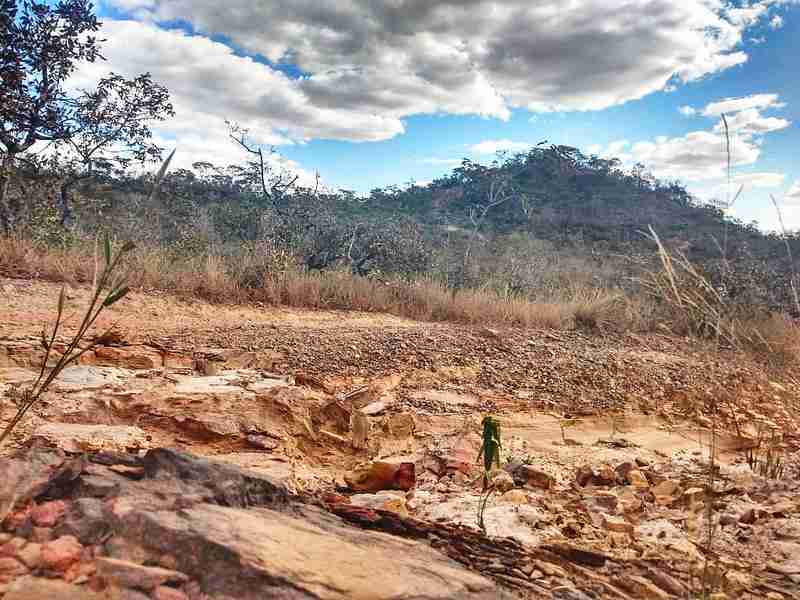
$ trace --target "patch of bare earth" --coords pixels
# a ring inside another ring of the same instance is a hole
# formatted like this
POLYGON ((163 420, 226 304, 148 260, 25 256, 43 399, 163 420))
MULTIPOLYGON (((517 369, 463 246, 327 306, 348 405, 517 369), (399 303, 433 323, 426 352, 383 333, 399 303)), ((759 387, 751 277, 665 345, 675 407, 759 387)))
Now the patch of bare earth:
MULTIPOLYGON (((703 570, 724 598, 798 598, 800 549, 800 484, 797 463, 800 388, 792 372, 771 372, 737 354, 712 352, 691 341, 656 335, 591 335, 576 331, 501 329, 422 323, 379 314, 293 310, 180 301, 168 295, 135 293, 110 309, 99 328, 114 326, 117 335, 66 371, 18 431, 6 453, 31 445, 102 457, 102 468, 83 465, 75 477, 83 483, 63 497, 69 507, 114 476, 145 483, 118 488, 143 502, 155 447, 178 448, 277 481, 306 506, 317 506, 360 528, 387 532, 435 552, 452 566, 479 574, 479 580, 455 570, 452 587, 442 586, 441 597, 496 597, 500 593, 533 598, 684 598, 697 591, 703 570), (742 439, 733 434, 732 421, 767 423, 780 433, 784 469, 779 478, 764 479, 741 462, 742 439), (488 412, 500 418, 503 443, 502 460, 484 516, 486 533, 477 530, 476 518, 481 496, 480 421, 488 412), (719 453, 714 496, 706 494, 712 424, 719 453), (714 542, 707 540, 709 503, 713 503, 714 542)), ((15 393, 34 377, 43 354, 37 343, 40 328, 51 319, 58 286, 34 281, 0 280, 0 426, 12 416, 15 393)), ((178 544, 191 519, 246 519, 245 514, 216 512, 202 504, 150 525, 178 544)), ((258 552, 276 551, 221 531, 200 531, 194 543, 226 548, 256 565, 258 552)), ((44 573, 19 559, 34 531, 19 511, 3 523, 8 535, 25 538, 12 549, 14 579, 44 573)), ((109 553, 112 541, 142 531, 122 528, 105 541, 81 542, 86 550, 78 561, 87 574, 81 585, 98 585, 96 559, 109 553)), ((166 585, 190 598, 197 589, 215 598, 201 571, 184 564, 185 575, 166 585)), ((347 538, 348 549, 356 540, 310 512, 309 540, 326 532, 347 538)), ((343 570, 354 578, 328 582, 365 593, 359 564, 351 561, 343 570)), ((72 328, 89 291, 81 288, 68 290, 72 328)), ((419 569, 405 553, 387 547, 380 560, 408 561, 398 569, 419 569)), ((414 597, 416 583, 399 578, 392 593, 414 597)), ((280 530, 263 534, 293 537, 299 508, 280 530)), ((267 571, 247 574, 270 579, 269 567, 283 565, 281 556, 260 562, 267 571)), ((25 510, 33 510, 46 499, 31 497, 25 510)), ((122 558, 142 563, 134 551, 122 558)), ((197 471, 169 467, 171 474, 197 471)))

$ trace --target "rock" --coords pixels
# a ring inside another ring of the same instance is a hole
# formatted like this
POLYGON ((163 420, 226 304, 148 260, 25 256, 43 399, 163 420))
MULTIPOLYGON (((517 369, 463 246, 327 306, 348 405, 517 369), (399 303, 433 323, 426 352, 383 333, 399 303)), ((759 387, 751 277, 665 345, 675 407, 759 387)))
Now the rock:
POLYGON ((15 580, 8 588, 3 600, 106 600, 105 594, 95 593, 84 586, 80 587, 68 584, 62 581, 38 578, 28 576, 15 580))
POLYGON ((633 594, 637 598, 645 598, 655 600, 669 600, 672 595, 656 586, 653 583, 642 577, 634 575, 629 575, 616 579, 619 585, 633 594))
POLYGON ((54 538, 54 531, 52 528, 34 527, 33 526, 29 540, 38 543, 42 543, 50 541, 54 538))
POLYGON ((566 577, 566 571, 561 567, 557 565, 541 560, 534 560, 533 562, 536 567, 546 575, 552 577, 566 577))
POLYGON ((637 469, 632 469, 634 470, 629 471, 627 476, 628 480, 633 487, 637 489, 649 489, 649 482, 641 471, 637 469))
POLYGON ((95 498, 80 498, 75 500, 65 516, 64 521, 57 529, 57 536, 71 535, 77 538, 81 543, 89 545, 101 543, 110 533, 110 528, 108 520, 104 514, 102 501, 95 498))
POLYGON ((55 540, 43 544, 41 550, 41 555, 42 565, 46 568, 50 570, 63 573, 80 560, 83 550, 82 546, 74 536, 63 536, 55 540))
POLYGON ((642 500, 629 488, 620 489, 617 497, 618 499, 618 505, 624 513, 631 513, 639 511, 643 506, 642 500))
POLYGON ((189 600, 189 596, 180 590, 164 586, 160 586, 155 589, 152 596, 153 600, 189 600))
POLYGON ((705 499, 705 489, 697 487, 693 487, 684 491, 682 495, 681 499, 690 505, 694 505, 704 501, 705 499))
POLYGON ((36 449, 27 453, 24 459, 8 459, 0 458, 0 515, 0 522, 4 522, 13 510, 45 492, 52 484, 53 477, 58 476, 61 467, 64 463, 64 456, 48 450, 36 449))
POLYGON ((0 584, 8 583, 28 573, 28 568, 16 558, 8 557, 0 557, 0 584))
POLYGON ((758 519, 756 510, 754 508, 750 508, 742 513, 738 518, 738 522, 742 524, 754 524, 758 519))
POLYGON ((255 434, 248 434, 246 438, 247 443, 253 447, 269 451, 275 451, 280 445, 280 441, 265 435, 255 434))
POLYGON ((138 589, 146 591, 152 591, 157 587, 167 583, 180 584, 187 582, 189 577, 180 572, 159 567, 150 567, 123 560, 103 557, 98 557, 96 561, 97 573, 110 583, 123 587, 138 589))
POLYGON ((413 414, 409 412, 404 412, 391 415, 385 422, 384 428, 389 436, 398 439, 405 439, 413 436, 416 429, 416 423, 413 414))
POLYGON ((663 505, 669 505, 673 503, 678 499, 680 491, 680 484, 675 481, 666 479, 652 488, 651 491, 655 497, 656 503, 663 505))
POLYGON ((800 558, 791 560, 780 563, 771 561, 767 564, 767 569, 774 572, 786 575, 791 575, 800 574, 800 558))
POLYGON ((514 480, 510 474, 504 471, 494 471, 491 476, 491 482, 495 490, 499 493, 504 493, 514 488, 515 486, 514 480))
POLYGON ((575 480, 576 484, 580 487, 585 487, 591 483, 595 477, 595 473, 593 469, 589 465, 585 465, 580 467, 576 472, 575 480))
POLYGON ((616 511, 619 501, 618 495, 610 491, 597 491, 592 497, 592 501, 597 505, 613 513, 616 511))
POLYGON ((18 553, 27 543, 25 539, 20 537, 13 537, 13 538, 1 546, 0 547, 0 556, 11 557, 15 557, 18 553))
POLYGON ((25 547, 18 552, 18 558, 27 568, 33 570, 38 568, 42 563, 42 555, 41 544, 37 543, 28 543, 25 547))
POLYGON ((365 415, 370 416, 377 416, 383 413, 390 407, 392 403, 392 399, 388 398, 386 399, 378 400, 369 404, 359 410, 365 415))
POLYGON ((530 465, 523 465, 515 472, 515 479, 517 477, 523 481, 523 484, 535 488, 545 490, 549 490, 554 487, 555 481, 551 475, 541 470, 535 468, 530 465))
POLYGON ((384 492, 375 494, 356 494, 350 497, 350 503, 357 506, 389 511, 394 512, 403 516, 408 516, 408 510, 405 497, 384 492))
POLYGON ((527 494, 523 491, 518 489, 512 489, 503 494, 500 498, 498 502, 511 504, 516 505, 526 504, 529 502, 527 494))
POLYGON ((109 386, 120 385, 130 376, 129 372, 117 368, 79 365, 67 367, 63 370, 55 381, 53 386, 56 391, 70 392, 102 389, 109 386))
POLYGON ((57 522, 63 517, 67 509, 66 503, 60 500, 56 500, 38 505, 33 508, 30 515, 34 524, 40 527, 54 527, 57 522))
POLYGON ((145 346, 130 346, 120 347, 98 346, 94 348, 95 360, 95 364, 99 366, 107 366, 122 367, 132 369, 151 369, 163 367, 164 361, 161 352, 153 348, 145 346))
POLYGON ((623 518, 606 514, 602 514, 602 521, 603 525, 606 530, 618 533, 624 533, 632 536, 634 531, 634 526, 623 518))
POLYGON ((399 598, 452 599, 496 599, 504 596, 490 581, 465 569, 424 544, 344 526, 340 519, 312 508, 297 508, 294 514, 279 513, 267 508, 240 509, 206 504, 199 504, 180 511, 153 511, 144 506, 129 505, 119 513, 118 529, 121 534, 159 553, 174 553, 179 569, 197 581, 207 596, 253 600, 267 598, 316 597, 331 600, 386 600, 399 598))
POLYGON ((366 466, 355 470, 345 475, 345 481, 352 490, 363 492, 375 492, 383 490, 411 490, 415 485, 415 463, 394 463, 377 461, 366 466))
POLYGON ((594 485, 601 486, 610 486, 616 484, 617 475, 615 470, 609 464, 604 464, 598 469, 592 482, 594 485))
POLYGON ((352 446, 357 449, 365 449, 368 447, 370 431, 370 423, 367 415, 363 412, 356 409, 351 413, 350 420, 350 430, 352 446))
POLYGON ((51 423, 40 425, 32 434, 32 440, 42 442, 48 446, 72 453, 93 452, 103 450, 109 450, 122 452, 147 448, 150 444, 144 431, 138 427, 132 426, 120 426, 92 425, 65 423, 51 423))
POLYGON ((627 461, 618 465, 615 469, 617 476, 619 482, 624 484, 626 483, 630 483, 628 476, 631 471, 637 469, 636 463, 627 461))

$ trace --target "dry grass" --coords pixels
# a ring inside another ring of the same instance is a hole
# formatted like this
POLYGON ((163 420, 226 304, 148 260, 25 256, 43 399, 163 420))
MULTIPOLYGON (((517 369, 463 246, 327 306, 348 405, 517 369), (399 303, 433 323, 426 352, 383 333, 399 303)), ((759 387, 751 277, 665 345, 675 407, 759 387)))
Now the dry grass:
MULTIPOLYGON (((446 321, 463 323, 509 325, 538 328, 566 328, 576 326, 591 329, 627 329, 633 314, 622 295, 582 288, 566 290, 561 296, 543 301, 535 301, 517 296, 503 296, 489 289, 461 290, 455 293, 440 282, 430 279, 379 281, 340 271, 309 272, 298 269, 288 259, 262 251, 248 252, 229 257, 214 255, 179 259, 163 249, 137 249, 130 258, 128 280, 133 287, 146 290, 165 290, 180 296, 196 296, 212 302, 233 304, 256 302, 302 308, 337 309, 381 312, 424 321, 446 321)), ((90 249, 72 246, 63 248, 44 247, 18 238, 0 238, 0 274, 11 277, 28 277, 79 284, 91 282, 94 264, 90 249)))

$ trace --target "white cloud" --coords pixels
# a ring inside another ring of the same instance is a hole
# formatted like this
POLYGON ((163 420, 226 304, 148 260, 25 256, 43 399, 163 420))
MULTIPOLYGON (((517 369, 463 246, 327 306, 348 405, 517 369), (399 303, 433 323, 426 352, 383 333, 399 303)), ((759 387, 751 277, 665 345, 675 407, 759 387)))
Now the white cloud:
POLYGON ((749 38, 749 40, 752 44, 757 45, 758 45, 762 44, 766 42, 766 37, 762 36, 760 37, 755 37, 749 38))
MULTIPOLYGON (((787 128, 791 124, 788 120, 781 118, 763 116, 758 109, 752 108, 748 108, 726 117, 730 132, 738 132, 742 135, 762 134, 787 128)), ((724 124, 720 122, 715 126, 714 130, 718 132, 724 131, 724 124)))
POLYGON ((737 186, 742 185, 746 187, 763 188, 774 188, 782 185, 786 177, 784 173, 764 172, 755 172, 751 173, 743 173, 732 176, 732 183, 737 186))
POLYGON ((681 114, 685 116, 689 117, 697 115, 698 111, 694 108, 690 106, 686 105, 682 106, 678 109, 681 114))
POLYGON ((501 139, 499 140, 486 140, 469 147, 470 151, 476 154, 490 155, 499 152, 525 152, 531 148, 533 144, 525 142, 517 142, 507 139, 501 139))
POLYGON ((423 164, 433 165, 440 166, 456 166, 461 164, 462 160, 453 158, 441 158, 431 157, 429 158, 425 158, 420 161, 423 164))
MULTIPOLYGON (((273 72, 268 91, 277 98, 262 111, 268 118, 282 104, 305 107, 293 125, 313 138, 322 135, 352 139, 384 139, 403 132, 401 118, 422 113, 474 114, 506 120, 515 106, 535 110, 594 110, 616 105, 739 65, 749 58, 740 46, 745 32, 766 17, 767 7, 782 0, 763 0, 741 9, 731 0, 578 0, 571 2, 516 0, 274 0, 270 1, 228 0, 223 11, 218 0, 109 0, 113 4, 155 21, 185 20, 205 35, 223 34, 246 51, 298 66, 307 76, 292 82, 273 72), (341 117, 346 127, 340 132, 310 122, 324 110, 365 117, 360 124, 341 117)), ((146 49, 151 37, 129 37, 125 42, 131 55, 146 49)), ((182 66, 165 54, 172 75, 182 77, 199 65, 182 66)), ((210 59, 206 68, 222 74, 222 69, 210 59)), ((224 93, 239 94, 239 85, 224 93)))
POLYGON ((782 28, 784 24, 783 18, 779 15, 774 15, 772 19, 770 20, 769 25, 772 30, 776 30, 782 28))
POLYGON ((794 183, 786 193, 783 199, 783 203, 789 205, 800 205, 800 180, 794 182, 794 183))
POLYGON ((702 114, 705 116, 719 116, 723 113, 727 114, 748 109, 784 108, 785 104, 781 103, 777 94, 755 94, 749 96, 733 98, 728 98, 718 101, 710 103, 705 107, 702 114))

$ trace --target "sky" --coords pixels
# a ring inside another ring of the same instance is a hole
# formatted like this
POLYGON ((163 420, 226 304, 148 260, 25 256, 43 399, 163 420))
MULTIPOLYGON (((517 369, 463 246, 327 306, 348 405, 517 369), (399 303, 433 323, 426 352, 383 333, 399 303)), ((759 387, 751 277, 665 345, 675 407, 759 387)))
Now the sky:
POLYGON ((504 0, 182 0, 100 0, 104 62, 81 67, 75 82, 87 86, 110 70, 130 77, 146 71, 170 89, 177 117, 157 126, 157 137, 167 148, 177 147, 175 165, 186 167, 199 160, 227 166, 247 157, 227 136, 226 119, 248 128, 254 141, 276 148, 271 161, 311 182, 318 171, 324 185, 366 193, 373 188, 415 181, 421 185, 447 173, 464 158, 490 163, 497 151, 522 152, 541 141, 578 147, 586 154, 620 158, 627 168, 640 161, 658 178, 682 181, 700 200, 728 200, 743 186, 730 211, 738 218, 773 230, 779 225, 770 197, 778 199, 787 228, 800 228, 800 78, 800 0, 504 0), (728 183, 723 113, 727 116, 732 147, 732 183, 728 183))

